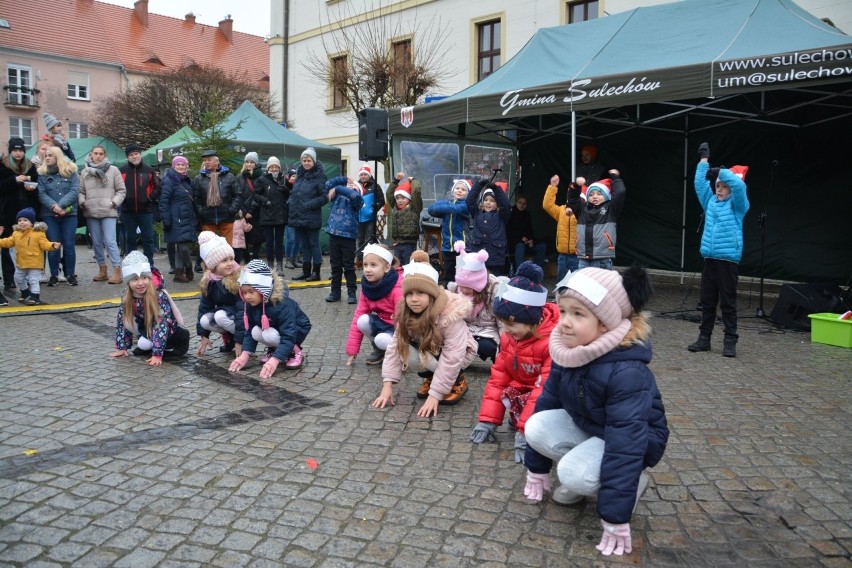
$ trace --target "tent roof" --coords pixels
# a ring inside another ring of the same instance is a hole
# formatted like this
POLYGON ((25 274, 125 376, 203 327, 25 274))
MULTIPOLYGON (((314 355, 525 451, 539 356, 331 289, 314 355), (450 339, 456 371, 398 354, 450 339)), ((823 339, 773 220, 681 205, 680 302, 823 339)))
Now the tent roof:
POLYGON ((235 131, 234 140, 242 142, 268 145, 273 144, 280 144, 306 147, 311 146, 317 149, 338 150, 338 148, 317 142, 302 136, 284 127, 264 114, 249 101, 244 101, 232 114, 217 126, 226 131, 234 128, 242 121, 242 125, 235 131))
MULTIPOLYGON (((690 108, 737 94, 806 88, 815 89, 815 100, 847 91, 852 81, 852 43, 849 36, 814 17, 789 0, 686 0, 673 3, 644 7, 585 22, 539 30, 518 54, 487 78, 442 101, 414 107, 408 118, 413 120, 407 130, 401 125, 402 112, 390 114, 390 131, 438 134, 443 124, 445 134, 452 132, 447 126, 472 123, 465 134, 506 130, 506 123, 526 117, 606 109, 648 103, 694 100, 690 108)), ((625 122, 636 124, 637 116, 629 116, 625 122)))
POLYGON ((144 162, 152 164, 157 164, 157 149, 162 149, 171 148, 176 145, 180 145, 197 136, 195 132, 188 126, 183 126, 182 128, 158 143, 154 145, 142 153, 142 158, 144 162))

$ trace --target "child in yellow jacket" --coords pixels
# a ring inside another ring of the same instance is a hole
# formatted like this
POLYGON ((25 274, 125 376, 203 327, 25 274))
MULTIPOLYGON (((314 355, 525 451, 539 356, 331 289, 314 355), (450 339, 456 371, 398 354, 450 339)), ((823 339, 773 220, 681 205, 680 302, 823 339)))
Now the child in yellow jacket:
POLYGON ((29 305, 35 305, 40 304, 40 280, 43 274, 44 258, 43 252, 60 249, 60 243, 48 241, 46 234, 46 225, 42 223, 35 223, 36 214, 33 208, 25 208, 16 214, 17 223, 13 228, 13 233, 9 238, 0 239, 0 248, 16 248, 14 281, 21 292, 19 302, 29 305))
MULTIPOLYGON (((576 250, 577 236, 577 218, 571 208, 566 205, 556 205, 556 195, 558 190, 559 176, 553 175, 543 198, 543 208, 545 212, 557 221, 556 247, 558 254, 558 268, 557 281, 561 281, 569 271, 573 272, 577 270, 579 261, 576 250)), ((569 187, 583 189, 586 180, 579 176, 569 187)))

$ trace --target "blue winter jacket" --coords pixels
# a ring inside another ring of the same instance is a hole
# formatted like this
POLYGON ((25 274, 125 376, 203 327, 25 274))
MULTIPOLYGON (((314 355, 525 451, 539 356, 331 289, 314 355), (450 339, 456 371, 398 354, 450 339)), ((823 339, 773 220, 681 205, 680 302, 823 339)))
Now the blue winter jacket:
POLYGON ((439 200, 428 208, 428 215, 442 219, 442 252, 449 252, 453 251, 453 244, 457 241, 461 240, 466 242, 467 238, 470 233, 470 214, 466 200, 439 200))
POLYGON ((192 178, 186 175, 182 176, 172 169, 168 169, 162 182, 159 203, 160 217, 164 227, 167 243, 192 242, 196 241, 196 217, 192 194, 192 178))
POLYGON ((64 209, 71 205, 72 210, 65 215, 77 215, 78 197, 79 193, 80 179, 77 173, 73 173, 70 177, 63 177, 57 172, 38 176, 38 192, 39 200, 42 206, 41 217, 54 216, 52 209, 53 205, 57 204, 64 209))
MULTIPOLYGON (((663 456, 669 435, 663 402, 653 374, 647 365, 651 361, 652 351, 648 344, 639 344, 624 348, 618 348, 581 367, 569 368, 561 366, 553 361, 548 379, 536 403, 535 412, 557 409, 565 410, 577 426, 587 433, 606 441, 600 473, 600 488, 597 500, 598 515, 608 523, 619 524, 630 522, 640 474, 644 468, 656 465, 663 456)), ((525 455, 525 464, 532 473, 549 473, 553 462, 528 445, 525 455)))
POLYGON ((471 253, 484 249, 488 252, 489 257, 485 266, 498 266, 502 269, 505 263, 507 248, 507 238, 506 227, 512 207, 507 195, 502 189, 496 186, 492 187, 498 208, 494 211, 488 212, 479 209, 481 192, 487 187, 487 180, 482 180, 475 185, 468 195, 467 200, 468 209, 473 218, 473 227, 471 237, 468 239, 471 253))
POLYGON ((277 329, 280 335, 280 342, 272 355, 280 361, 286 362, 290 357, 295 345, 301 346, 311 329, 311 323, 308 317, 294 300, 286 297, 277 302, 269 302, 255 306, 245 303, 245 312, 248 320, 248 324, 242 345, 243 350, 254 354, 258 343, 252 336, 251 330, 256 326, 261 326, 261 320, 264 311, 268 319, 270 327, 277 329))
POLYGON ((323 164, 317 161, 312 169, 306 171, 301 164, 297 169, 297 178, 290 194, 288 224, 298 229, 321 229, 322 219, 321 208, 328 203, 327 192, 325 185, 327 179, 323 164))
POLYGON ((209 337, 211 332, 200 325, 201 316, 210 313, 214 313, 219 310, 223 310, 230 316, 234 318, 235 326, 234 341, 238 344, 243 344, 245 332, 243 318, 245 306, 244 302, 239 293, 232 293, 226 287, 224 281, 208 279, 199 300, 196 331, 200 337, 209 337))
POLYGON ((359 219, 359 214, 363 201, 360 191, 354 190, 346 186, 348 179, 344 176, 340 176, 328 181, 325 185, 327 190, 335 189, 335 197, 331 204, 331 209, 327 221, 326 232, 331 235, 353 239, 357 238, 359 219))
POLYGON ((694 185, 698 200, 704 210, 705 224, 701 240, 700 252, 703 257, 740 263, 743 250, 743 219, 750 206, 745 182, 728 169, 722 168, 717 179, 729 185, 731 191, 729 196, 721 200, 716 197, 714 188, 710 186, 710 181, 705 178, 710 167, 709 162, 698 162, 695 175, 694 185))

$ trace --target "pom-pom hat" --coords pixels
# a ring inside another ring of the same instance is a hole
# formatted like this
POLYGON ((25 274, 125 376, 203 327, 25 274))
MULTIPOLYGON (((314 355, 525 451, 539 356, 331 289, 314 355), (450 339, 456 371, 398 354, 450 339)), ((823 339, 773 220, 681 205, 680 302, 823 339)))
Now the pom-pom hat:
POLYGON ((62 124, 60 120, 49 112, 43 112, 43 116, 47 130, 49 131, 53 128, 58 124, 62 124))
POLYGON ((530 261, 525 261, 518 268, 515 276, 506 284, 501 284, 495 293, 493 304, 493 311, 496 317, 506 321, 536 325, 542 320, 543 308, 547 300, 547 289, 542 286, 543 274, 542 268, 530 261))
POLYGON ((477 292, 481 292, 486 286, 488 282, 488 273, 485 264, 489 256, 487 251, 483 249, 475 253, 469 253, 465 252, 465 245, 464 241, 456 241, 454 245, 454 249, 458 254, 456 261, 456 284, 462 286, 473 289, 477 292))
POLYGON ((15 216, 15 221, 21 218, 25 218, 29 220, 31 224, 35 224, 36 214, 33 208, 29 207, 21 210, 17 212, 15 216))
POLYGON ((221 262, 228 258, 234 258, 234 251, 225 238, 217 235, 210 231, 203 231, 198 235, 199 249, 199 253, 201 257, 208 269, 212 270, 221 262))
POLYGON ((587 198, 590 196, 593 191, 597 191, 601 193, 605 199, 607 201, 611 200, 611 180, 607 179, 597 181, 588 186, 588 189, 586 194, 587 198))
POLYGON ((404 297, 414 291, 426 293, 434 299, 434 305, 433 309, 439 313, 445 307, 448 300, 446 293, 438 284, 439 274, 431 265, 428 254, 421 250, 417 250, 412 253, 410 262, 403 267, 403 276, 402 289, 404 297))
POLYGON ((150 264, 146 256, 138 250, 130 252, 123 260, 121 266, 122 278, 125 283, 129 282, 133 277, 151 277, 152 271, 150 264))

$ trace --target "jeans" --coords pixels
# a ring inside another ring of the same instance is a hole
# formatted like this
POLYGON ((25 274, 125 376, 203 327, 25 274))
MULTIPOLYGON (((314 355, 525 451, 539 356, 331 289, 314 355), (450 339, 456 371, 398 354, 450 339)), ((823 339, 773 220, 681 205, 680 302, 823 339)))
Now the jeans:
POLYGON ((153 216, 153 212, 143 213, 134 213, 122 212, 121 221, 124 227, 125 234, 124 253, 125 256, 137 248, 137 235, 136 231, 138 227, 141 232, 143 247, 143 251, 151 266, 154 266, 154 239, 153 216))
POLYGON ((105 246, 113 267, 121 267, 121 262, 117 242, 117 232, 116 228, 117 224, 117 218, 113 217, 108 217, 104 218, 87 218, 87 226, 92 240, 95 259, 99 266, 105 265, 104 250, 105 246))
POLYGON ((525 424, 525 433, 527 444, 544 456, 557 462, 557 475, 564 490, 577 494, 587 496, 595 495, 600 488, 600 470, 605 444, 603 439, 590 435, 577 426, 567 412, 562 409, 535 412, 525 424))
POLYGON ((296 228, 296 232, 303 248, 303 263, 308 264, 312 262, 315 266, 319 267, 322 263, 322 253, 319 242, 319 229, 308 229, 296 228))
POLYGON ((52 215, 47 215, 44 219, 47 225, 47 236, 50 241, 54 242, 58 241, 62 243, 61 251, 57 250, 48 252, 48 260, 51 276, 59 276, 60 257, 64 253, 65 276, 74 275, 76 268, 76 255, 75 244, 77 225, 78 222, 77 215, 66 215, 61 217, 57 217, 52 215))
POLYGON ((285 225, 266 225, 262 227, 265 233, 266 253, 267 263, 271 266, 274 261, 281 263, 283 262, 284 254, 285 225))
POLYGON ((296 258, 301 248, 301 242, 294 226, 287 225, 285 231, 286 242, 285 245, 285 257, 294 259, 296 258))
POLYGON ((725 335, 737 338, 737 307, 738 264, 734 262, 707 258, 704 262, 702 273, 700 297, 702 312, 700 327, 700 334, 711 335, 715 324, 717 303, 721 304, 721 312, 725 335))
POLYGON ((559 253, 557 261, 558 274, 557 277, 557 282, 559 282, 566 276, 568 272, 575 272, 578 268, 579 259, 576 254, 563 254, 559 253))
POLYGON ((331 292, 339 292, 341 288, 342 277, 345 273, 347 288, 348 292, 355 292, 356 288, 356 276, 354 264, 356 245, 355 239, 329 235, 329 258, 331 269, 331 292))
POLYGON ((607 258, 605 259, 595 259, 591 260, 585 259, 579 259, 578 266, 579 269, 587 268, 591 267, 611 270, 613 266, 613 262, 612 259, 607 258))
POLYGON ((416 243, 398 243, 394 248, 394 254, 402 265, 408 264, 410 260, 411 254, 415 251, 417 247, 416 243))
POLYGON ((544 267, 545 257, 547 246, 544 242, 535 242, 533 246, 529 248, 524 242, 520 242, 515 245, 514 252, 514 272, 516 272, 518 267, 524 262, 526 255, 530 253, 534 255, 534 263, 543 269, 544 267))

